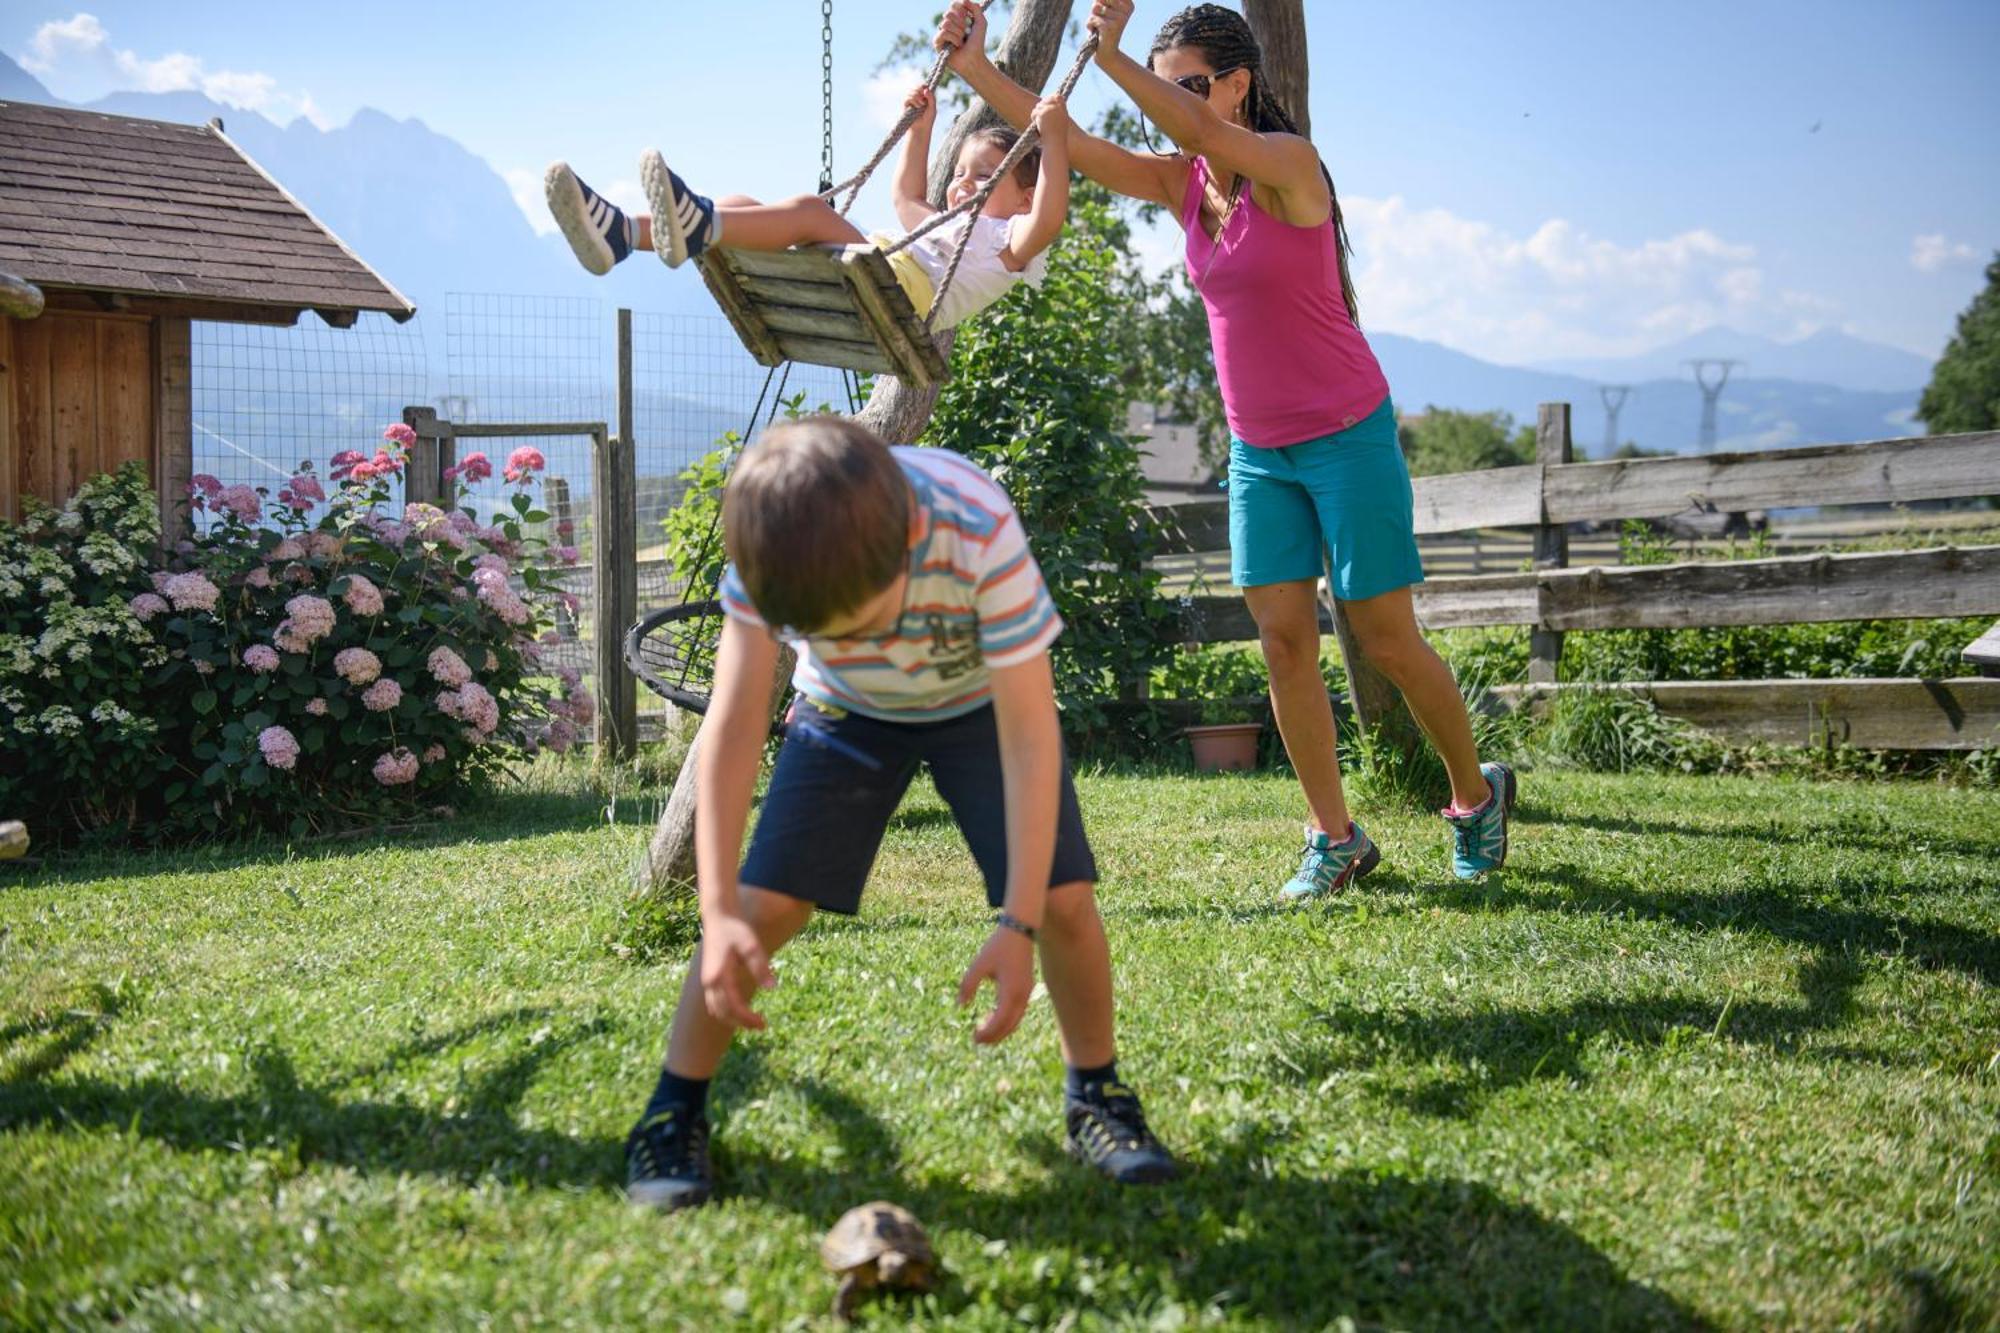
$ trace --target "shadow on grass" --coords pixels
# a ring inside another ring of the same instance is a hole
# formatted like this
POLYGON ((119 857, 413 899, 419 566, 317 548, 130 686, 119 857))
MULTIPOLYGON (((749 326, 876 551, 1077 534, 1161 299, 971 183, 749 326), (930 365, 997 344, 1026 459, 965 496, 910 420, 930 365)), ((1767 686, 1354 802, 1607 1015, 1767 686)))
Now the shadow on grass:
POLYGON ((1666 994, 1624 998, 1593 997, 1544 1008, 1507 1007, 1454 1013, 1427 1006, 1372 1009, 1357 1005, 1310 1006, 1311 1035, 1287 1047, 1268 1069, 1274 1079, 1314 1086, 1335 1072, 1373 1067, 1388 1053, 1420 1070, 1413 1085, 1383 1089, 1383 1094, 1423 1114, 1458 1117, 1474 1114, 1489 1096, 1539 1079, 1581 1085, 1590 1079, 1585 1055, 1603 1042, 1678 1050, 1716 1041, 1761 1044, 1780 1051, 1794 1050, 1805 1036, 1841 1027, 1853 1013, 1852 992, 1863 974, 1853 959, 1821 955, 1808 959, 1799 970, 1800 1004, 1787 1004, 1666 994), (1430 1072, 1443 1062, 1465 1072, 1440 1077, 1430 1072))
POLYGON ((506 789, 467 797, 451 816, 422 816, 410 822, 368 827, 296 841, 275 837, 153 849, 70 849, 40 857, 33 866, 8 870, 0 862, 0 888, 81 886, 106 879, 225 872, 249 867, 336 861, 385 849, 410 851, 469 844, 505 843, 565 832, 584 832, 610 824, 631 829, 650 828, 657 815, 657 803, 631 796, 610 797, 582 791, 534 791, 506 789))
POLYGON ((917 1322, 992 1304, 1029 1322, 1053 1323, 1062 1310, 1103 1308, 1089 1273, 1127 1269, 1190 1316, 1213 1306, 1249 1314, 1282 1328, 1324 1328, 1344 1316, 1395 1327, 1516 1327, 1701 1328, 1704 1321, 1660 1292, 1625 1276, 1617 1265, 1570 1229, 1475 1182, 1346 1172, 1324 1177, 1291 1173, 1272 1165, 1281 1143, 1254 1140, 1187 1163, 1188 1175, 1170 1185, 1131 1189, 1104 1182, 1062 1159, 1052 1138, 1022 1145, 1049 1170, 1013 1192, 977 1189, 950 1177, 910 1178, 899 1162, 893 1133, 868 1109, 837 1089, 808 1081, 804 1096, 842 1140, 844 1169, 835 1175, 759 1146, 719 1140, 718 1159, 729 1194, 754 1197, 825 1226, 857 1201, 877 1196, 901 1202, 932 1227, 968 1231, 992 1245, 1065 1251, 1090 1265, 1012 1265, 974 1291, 954 1282, 909 1308, 917 1322))
POLYGON ((1881 958, 1900 957, 1932 971, 1954 971, 1989 985, 2000 984, 2000 935, 1951 923, 1826 902, 1768 887, 1707 892, 1675 889, 1648 891, 1603 884, 1564 865, 1519 870, 1485 884, 1449 886, 1427 895, 1426 902, 1454 910, 1490 911, 1496 908, 1591 912, 1614 918, 1659 921, 1699 930, 1732 929, 1808 947, 1824 955, 1853 949, 1881 958), (1545 883, 1562 891, 1555 894, 1529 891, 1529 883, 1545 883))
MULTIPOLYGON (((1625 1276, 1615 1263, 1567 1227, 1474 1182, 1343 1172, 1323 1179, 1273 1168, 1274 1143, 1238 1144, 1190 1163, 1186 1179, 1166 1187, 1121 1190, 1058 1161, 1053 1139, 1028 1146, 1051 1169, 1011 1192, 976 1189, 953 1174, 910 1177, 893 1131, 867 1107, 833 1086, 811 1079, 792 1083, 843 1144, 843 1168, 829 1172, 765 1144, 719 1140, 717 1155, 725 1196, 755 1199, 821 1226, 869 1196, 896 1199, 932 1226, 1089 1261, 1003 1265, 974 1289, 951 1281, 912 1308, 918 1318, 949 1315, 997 1301, 1004 1310, 1093 1308, 1089 1272, 1131 1271, 1139 1288, 1196 1312, 1212 1305, 1247 1312, 1278 1327, 1319 1328, 1346 1314, 1395 1326, 1694 1328, 1702 1321, 1668 1297, 1625 1276)), ((188 1092, 165 1080, 48 1082, 46 1061, 0 1081, 0 1131, 30 1127, 136 1133, 185 1151, 240 1151, 245 1145, 291 1149, 302 1166, 321 1162, 383 1174, 426 1173, 465 1182, 495 1177, 524 1185, 596 1190, 606 1209, 622 1208, 620 1142, 519 1127, 513 1110, 545 1062, 606 1029, 602 1019, 570 1025, 477 1078, 450 1113, 396 1101, 335 1100, 335 1088, 480 1036, 537 1020, 541 1011, 520 1008, 408 1044, 324 1087, 306 1085, 283 1050, 266 1046, 249 1061, 256 1088, 233 1097, 188 1092)), ((725 1068, 721 1088, 734 1102, 771 1077, 751 1047, 725 1068)), ((104 1027, 106 1021, 43 1025, 61 1042, 104 1027)))
POLYGON ((1582 815, 1523 803, 1512 817, 1518 823, 1636 834, 1651 837, 1690 837, 1765 842, 1810 848, 1831 844, 1853 850, 1903 856, 1919 846, 1958 857, 1987 861, 2000 855, 2000 836, 1983 842, 1924 830, 1869 829, 1834 820, 1793 822, 1765 819, 1757 821, 1714 824, 1641 819, 1629 816, 1582 815))

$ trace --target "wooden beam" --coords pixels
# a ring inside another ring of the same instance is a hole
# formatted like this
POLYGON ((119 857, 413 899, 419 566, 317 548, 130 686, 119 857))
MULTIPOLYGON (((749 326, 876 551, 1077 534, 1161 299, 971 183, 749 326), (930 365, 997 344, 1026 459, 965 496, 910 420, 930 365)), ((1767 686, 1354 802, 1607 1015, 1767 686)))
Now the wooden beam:
POLYGON ((0 519, 14 521, 19 519, 18 473, 20 464, 16 454, 15 420, 17 411, 15 386, 13 335, 16 319, 0 315, 0 519))
POLYGON ((98 361, 94 322, 66 315, 52 315, 36 322, 51 329, 51 400, 53 427, 52 503, 61 504, 74 495, 83 483, 101 469, 98 405, 98 361))
POLYGON ((1563 521, 1545 513, 1543 503, 1544 470, 1539 464, 1462 473, 1413 478, 1415 531, 1420 535, 1463 531, 1485 527, 1540 525, 1546 521, 1563 521))
POLYGON ((861 343, 872 342, 873 331, 862 317, 852 310, 840 312, 777 306, 763 306, 759 312, 766 326, 777 334, 795 334, 861 343))
MULTIPOLYGON (((120 312, 153 318, 166 317, 213 322, 292 326, 305 308, 222 301, 128 295, 120 312)), ((48 310, 96 314, 107 313, 95 293, 45 288, 48 310)))
POLYGON ((773 367, 782 363, 783 355, 771 330, 761 317, 752 293, 746 289, 742 275, 732 264, 731 257, 739 252, 723 250, 708 252, 696 260, 697 267, 712 296, 729 320, 747 349, 760 364, 773 367))
POLYGON ((187 533, 191 512, 187 504, 187 490, 192 474, 193 445, 191 343, 190 321, 183 317, 165 317, 153 322, 153 412, 155 436, 153 479, 159 499, 163 543, 169 545, 187 533))
MULTIPOLYGON (((1539 405, 1536 441, 1536 460, 1545 478, 1551 468, 1570 463, 1572 452, 1570 404, 1546 403, 1539 405)), ((1533 533, 1533 559, 1536 570, 1558 570, 1568 565, 1569 557, 1567 526, 1548 521, 1546 514, 1533 533)), ((1528 671, 1531 682, 1552 683, 1557 679, 1563 644, 1562 631, 1538 628, 1531 631, 1531 653, 1528 671)))
MULTIPOLYGON (((746 305, 763 306, 767 305, 795 307, 841 312, 853 310, 853 299, 846 286, 836 287, 778 279, 742 275, 737 278, 737 284, 746 297, 746 305)), ((718 302, 723 303, 719 294, 718 302)))
POLYGON ((1540 711, 1560 692, 1617 690, 1650 700, 1662 712, 1729 739, 1791 745, 1848 745, 1865 749, 1969 750, 2000 746, 2000 680, 1964 678, 1943 680, 1885 679, 1783 680, 1503 686, 1493 692, 1502 706, 1540 711))
POLYGON ((896 368, 883 356, 879 347, 873 343, 847 342, 795 334, 782 334, 778 336, 780 348, 788 359, 816 365, 825 365, 879 374, 894 374, 896 368))
POLYGON ((824 285, 843 290, 847 282, 839 269, 844 246, 813 246, 776 252, 735 249, 724 246, 720 251, 730 267, 742 275, 824 285))
POLYGON ((1550 629, 1673 628, 2000 615, 2000 545, 1898 552, 1783 557, 1769 560, 1582 569, 1541 575, 1541 624, 1550 629))
POLYGON ((1962 651, 1962 656, 1983 676, 2000 677, 2000 621, 1996 623, 1962 651))
POLYGON ((887 257, 871 247, 853 247, 842 257, 841 270, 848 282, 859 313, 872 327, 873 335, 897 370, 897 375, 922 388, 942 382, 948 372, 944 358, 893 273, 887 257))
POLYGON ((12 327, 12 342, 15 479, 17 501, 31 495, 52 504, 57 498, 54 482, 54 431, 51 399, 52 327, 45 318, 29 322, 15 322, 12 327))
POLYGON ((1693 510, 1730 512, 1803 505, 1902 502, 2000 493, 2000 432, 1979 433, 1745 453, 1574 464, 1550 471, 1547 484, 1547 520, 1558 523, 1668 517, 1693 510))

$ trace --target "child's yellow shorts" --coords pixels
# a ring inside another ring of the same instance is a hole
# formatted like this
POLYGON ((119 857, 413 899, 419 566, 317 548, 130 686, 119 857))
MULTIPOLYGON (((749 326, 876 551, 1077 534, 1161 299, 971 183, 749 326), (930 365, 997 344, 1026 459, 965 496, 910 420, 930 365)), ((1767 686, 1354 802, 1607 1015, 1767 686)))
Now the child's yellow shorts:
POLYGON ((883 232, 869 234, 868 241, 883 251, 899 283, 920 317, 928 314, 935 300, 935 288, 927 272, 908 247, 891 252, 890 248, 899 239, 883 232))

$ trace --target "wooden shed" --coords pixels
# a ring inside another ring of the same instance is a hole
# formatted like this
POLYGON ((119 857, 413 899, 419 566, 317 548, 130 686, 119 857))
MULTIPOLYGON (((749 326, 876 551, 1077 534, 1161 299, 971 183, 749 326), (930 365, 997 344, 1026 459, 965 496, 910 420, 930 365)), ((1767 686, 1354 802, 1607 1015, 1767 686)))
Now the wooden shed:
POLYGON ((350 327, 361 311, 378 311, 404 322, 416 309, 226 136, 219 120, 199 127, 0 100, 0 276, 1 295, 0 313, 0 515, 17 518, 22 495, 60 504, 88 477, 137 458, 147 463, 166 517, 178 513, 192 466, 190 327, 192 321, 290 325, 309 309, 336 327, 350 327))

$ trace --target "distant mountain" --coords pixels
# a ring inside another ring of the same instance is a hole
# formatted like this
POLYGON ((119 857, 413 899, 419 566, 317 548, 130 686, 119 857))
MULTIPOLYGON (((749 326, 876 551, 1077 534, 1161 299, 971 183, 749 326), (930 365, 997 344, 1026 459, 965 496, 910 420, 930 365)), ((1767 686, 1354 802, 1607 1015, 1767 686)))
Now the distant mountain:
MULTIPOLYGON (((1409 413, 1433 406, 1479 411, 1502 409, 1524 424, 1534 422, 1540 402, 1568 401, 1572 408, 1572 432, 1578 453, 1599 456, 1606 452, 1606 415, 1598 381, 1581 375, 1495 365, 1424 340, 1373 332, 1368 337, 1382 363, 1398 408, 1409 413)), ((1856 441, 1922 433, 1911 421, 1918 391, 1859 391, 1775 377, 1748 376, 1731 379, 1718 404, 1718 449, 1743 451, 1810 443, 1856 441)), ((1702 404, 1700 391, 1686 374, 1639 381, 1620 412, 1618 440, 1657 450, 1692 451, 1697 445, 1702 404)))
POLYGON ((1631 383, 1652 379, 1686 379, 1691 375, 1685 361, 1696 358, 1722 358, 1746 362, 1739 374, 1826 384, 1862 391, 1920 391, 1929 380, 1933 362, 1902 349, 1867 341, 1828 329, 1793 342, 1781 342, 1716 326, 1643 354, 1621 358, 1577 358, 1537 363, 1532 369, 1582 376, 1604 382, 1631 383))
POLYGON ((53 104, 56 100, 41 83, 9 57, 0 53, 0 100, 12 100, 40 104, 53 104))

